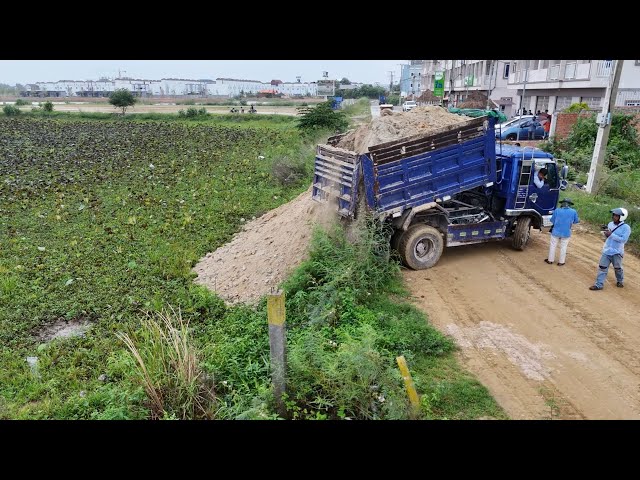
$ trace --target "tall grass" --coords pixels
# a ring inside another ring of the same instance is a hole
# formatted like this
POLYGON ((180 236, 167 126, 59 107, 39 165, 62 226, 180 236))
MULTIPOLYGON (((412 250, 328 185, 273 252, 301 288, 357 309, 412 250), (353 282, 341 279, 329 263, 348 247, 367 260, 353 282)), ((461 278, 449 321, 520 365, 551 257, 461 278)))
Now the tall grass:
POLYGON ((209 419, 214 417, 215 395, 212 381, 208 381, 198 362, 198 354, 190 338, 188 322, 183 321, 180 310, 176 311, 172 308, 148 315, 142 320, 140 330, 131 336, 127 333, 118 332, 117 337, 124 342, 136 362, 138 380, 143 386, 147 395, 152 418, 209 419))

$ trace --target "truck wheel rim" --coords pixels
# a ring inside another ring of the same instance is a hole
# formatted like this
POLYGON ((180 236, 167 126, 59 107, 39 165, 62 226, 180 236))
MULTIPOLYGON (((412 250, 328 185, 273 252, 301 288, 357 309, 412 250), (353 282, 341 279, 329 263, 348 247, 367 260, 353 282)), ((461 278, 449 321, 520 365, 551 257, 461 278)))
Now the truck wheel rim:
POLYGON ((417 243, 415 247, 415 253, 416 257, 421 259, 429 255, 432 250, 433 252, 434 246, 433 241, 427 238, 421 238, 417 243))

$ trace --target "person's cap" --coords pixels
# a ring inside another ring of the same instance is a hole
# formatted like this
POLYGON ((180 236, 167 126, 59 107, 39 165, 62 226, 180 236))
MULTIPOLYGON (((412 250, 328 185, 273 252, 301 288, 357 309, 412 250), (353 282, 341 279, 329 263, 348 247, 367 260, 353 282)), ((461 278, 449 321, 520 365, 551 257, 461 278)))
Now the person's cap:
POLYGON ((574 203, 569 198, 565 198, 560 201, 561 204, 565 204, 574 205, 574 203))

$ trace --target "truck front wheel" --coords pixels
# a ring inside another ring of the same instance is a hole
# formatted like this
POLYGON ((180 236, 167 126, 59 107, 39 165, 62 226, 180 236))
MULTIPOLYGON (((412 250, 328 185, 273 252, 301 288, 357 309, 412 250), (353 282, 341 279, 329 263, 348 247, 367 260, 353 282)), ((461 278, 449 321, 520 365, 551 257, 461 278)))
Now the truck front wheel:
POLYGON ((519 217, 516 225, 512 241, 512 245, 514 249, 519 250, 524 250, 529 240, 530 236, 531 218, 526 216, 524 217, 519 217))
POLYGON ((411 226, 400 238, 398 249, 404 264, 408 267, 415 270, 427 269, 435 265, 441 256, 444 248, 444 242, 441 233, 434 227, 419 224, 411 226))

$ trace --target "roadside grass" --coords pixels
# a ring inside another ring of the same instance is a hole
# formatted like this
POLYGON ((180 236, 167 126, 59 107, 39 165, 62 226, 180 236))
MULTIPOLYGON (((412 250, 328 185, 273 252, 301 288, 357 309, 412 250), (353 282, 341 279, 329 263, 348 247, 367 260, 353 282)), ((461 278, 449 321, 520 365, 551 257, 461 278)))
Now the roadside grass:
POLYGON ((364 97, 357 100, 354 104, 346 106, 341 111, 351 117, 359 117, 362 122, 368 123, 371 119, 371 114, 370 99, 364 97))

